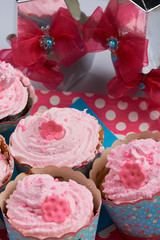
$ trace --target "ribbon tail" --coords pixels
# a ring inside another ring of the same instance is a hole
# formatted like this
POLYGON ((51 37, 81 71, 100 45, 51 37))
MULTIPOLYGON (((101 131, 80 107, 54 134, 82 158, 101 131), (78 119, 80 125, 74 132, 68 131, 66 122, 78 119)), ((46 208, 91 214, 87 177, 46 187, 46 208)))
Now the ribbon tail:
POLYGON ((85 55, 85 52, 83 50, 83 45, 81 50, 79 40, 78 38, 76 43, 76 40, 66 39, 59 39, 53 47, 53 51, 55 54, 60 63, 66 67, 68 67, 83 56, 85 55))
POLYGON ((128 96, 128 93, 131 97, 131 95, 133 96, 137 91, 139 87, 139 84, 143 78, 143 74, 139 74, 131 81, 126 81, 121 74, 118 61, 117 60, 114 62, 114 66, 116 73, 116 77, 112 78, 108 84, 107 87, 107 92, 111 95, 115 97, 121 97, 127 93, 128 96))
POLYGON ((10 63, 13 67, 17 67, 18 66, 14 63, 13 58, 13 54, 12 49, 4 49, 0 50, 0 59, 1 61, 5 61, 6 63, 10 63))
POLYGON ((0 51, 0 59, 1 61, 5 61, 6 63, 10 63, 13 67, 18 69, 23 72, 24 76, 26 73, 27 69, 25 67, 21 66, 20 66, 16 64, 15 63, 13 59, 13 53, 12 49, 3 49, 1 50, 0 51))
POLYGON ((14 61, 17 65, 21 65, 26 66, 34 64, 41 58, 44 52, 44 49, 41 47, 40 46, 39 40, 41 39, 38 37, 40 36, 29 39, 20 38, 16 38, 18 37, 11 39, 11 44, 13 52, 13 57, 14 61))
POLYGON ((148 101, 151 107, 152 106, 160 106, 160 89, 155 86, 153 88, 152 86, 149 90, 148 87, 145 92, 145 96, 148 101))
POLYGON ((126 87, 123 83, 123 81, 122 81, 116 76, 112 78, 109 82, 107 86, 107 93, 114 97, 120 98, 120 97, 124 96, 126 92, 127 92, 132 88, 127 86, 126 87))
POLYGON ((2 49, 4 50, 0 50, 0 60, 9 63, 14 67, 22 71, 24 75, 25 75, 29 78, 34 81, 43 83, 46 88, 54 90, 52 89, 54 89, 62 82, 64 77, 60 70, 60 66, 56 61, 52 60, 46 60, 45 58, 41 58, 36 64, 32 65, 29 66, 29 68, 21 66, 18 65, 14 62, 12 49, 2 49))
POLYGON ((62 82, 64 77, 63 72, 62 74, 60 70, 60 66, 56 61, 52 60, 46 60, 44 64, 43 65, 39 65, 39 63, 37 67, 36 63, 32 68, 27 71, 26 75, 32 80, 43 83, 46 88, 54 90, 52 89, 54 89, 62 82))
POLYGON ((120 72, 123 78, 126 82, 129 82, 136 78, 139 73, 141 72, 143 65, 144 60, 144 56, 145 38, 139 37, 134 34, 128 33, 122 37, 117 50, 116 53, 117 55, 120 72))

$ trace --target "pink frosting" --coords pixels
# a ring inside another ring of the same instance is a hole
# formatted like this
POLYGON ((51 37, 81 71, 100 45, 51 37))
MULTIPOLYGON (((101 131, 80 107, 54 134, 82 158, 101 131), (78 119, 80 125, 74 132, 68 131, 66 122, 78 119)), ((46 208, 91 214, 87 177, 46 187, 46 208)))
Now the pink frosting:
POLYGON ((111 150, 110 154, 107 156, 108 162, 106 166, 108 168, 110 168, 109 174, 105 178, 105 182, 103 185, 106 199, 112 200, 118 204, 128 202, 135 203, 133 202, 138 201, 144 199, 148 199, 160 191, 160 184, 159 186, 160 178, 160 142, 157 142, 150 138, 149 139, 133 140, 127 144, 123 144, 118 146, 111 150))
POLYGON ((81 166, 83 162, 87 163, 93 160, 97 154, 99 150, 96 149, 99 143, 99 132, 101 128, 96 119, 84 111, 80 111, 75 109, 67 108, 51 108, 43 113, 42 115, 37 115, 31 116, 21 120, 14 132, 11 136, 10 141, 10 147, 12 155, 22 164, 27 164, 33 167, 43 167, 49 165, 64 166, 75 167, 81 166), (43 136, 42 132, 45 121, 47 126, 50 121, 53 121, 60 126, 57 128, 61 132, 55 132, 48 127, 43 136), (55 135, 60 133, 59 138, 51 136, 50 131, 53 131, 55 135))
POLYGON ((30 16, 35 16, 39 17, 50 16, 52 17, 57 11, 60 7, 66 8, 66 4, 65 4, 64 0, 35 0, 33 1, 32 1, 21 3, 18 4, 18 9, 19 13, 30 16))
POLYGON ((12 67, 9 63, 1 62, 0 63, 0 113, 0 120, 10 115, 15 115, 21 112, 25 107, 27 103, 28 99, 28 89, 30 93, 30 97, 33 97, 34 93, 34 89, 31 85, 30 80, 26 77, 18 70, 12 67))
POLYGON ((43 239, 48 237, 60 237, 65 234, 71 232, 76 232, 85 225, 89 224, 93 217, 93 198, 91 192, 85 187, 79 184, 72 180, 68 182, 63 181, 63 182, 58 181, 49 175, 45 174, 36 174, 27 176, 22 180, 18 182, 16 189, 7 201, 7 215, 11 224, 14 228, 19 230, 24 236, 28 236, 35 237, 39 239, 43 239), (55 220, 58 216, 61 210, 65 216, 61 222, 55 220), (50 210, 50 205, 54 205, 54 210, 51 211, 52 221, 50 216, 48 222, 48 206, 50 210), (44 217, 44 215, 47 215, 47 219, 44 217))
POLYGON ((14 68, 8 63, 6 63, 2 61, 0 61, 0 91, 1 91, 6 88, 10 86, 14 81, 15 77, 14 72, 14 68))

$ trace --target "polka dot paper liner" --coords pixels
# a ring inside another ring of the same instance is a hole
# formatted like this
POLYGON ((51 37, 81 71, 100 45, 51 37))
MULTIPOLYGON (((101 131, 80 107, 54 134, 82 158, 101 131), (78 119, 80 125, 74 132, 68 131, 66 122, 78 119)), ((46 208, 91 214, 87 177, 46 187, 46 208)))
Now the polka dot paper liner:
POLYGON ((111 131, 119 138, 123 138, 125 134, 126 135, 133 132, 139 133, 139 132, 148 130, 151 131, 160 131, 160 107, 150 107, 144 98, 136 98, 124 97, 120 99, 117 99, 107 95, 88 93, 82 93, 62 92, 50 91, 46 90, 42 91, 36 90, 36 102, 32 110, 32 114, 39 110, 44 110, 48 109, 52 107, 68 107, 74 103, 78 98, 82 98, 86 103, 109 129, 111 131))

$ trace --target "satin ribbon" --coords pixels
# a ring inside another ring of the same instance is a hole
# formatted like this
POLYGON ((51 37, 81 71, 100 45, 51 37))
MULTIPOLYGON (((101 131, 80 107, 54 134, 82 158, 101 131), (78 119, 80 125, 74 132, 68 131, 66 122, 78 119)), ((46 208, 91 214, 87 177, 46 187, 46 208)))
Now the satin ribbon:
MULTIPOLYGON (((148 64, 147 53, 147 46, 148 42, 145 38, 145 34, 139 33, 129 32, 123 31, 124 27, 120 23, 118 17, 119 12, 121 5, 118 0, 110 0, 108 5, 104 12, 100 7, 98 7, 84 25, 83 34, 84 43, 84 47, 87 52, 94 52, 103 51, 109 49, 116 55, 120 74, 125 82, 130 81, 136 77, 141 71, 143 66, 148 64), (116 42, 118 46, 112 49, 109 45, 109 43, 113 38, 116 42)), ((141 24, 145 24, 145 20, 144 22, 141 24)))
POLYGON ((119 98, 129 93, 133 95, 140 89, 141 89, 140 86, 143 86, 143 90, 145 94, 145 97, 148 101, 149 102, 156 105, 160 105, 160 69, 155 69, 151 70, 148 74, 139 73, 135 78, 130 81, 125 81, 120 73, 118 63, 114 62, 116 73, 116 77, 112 78, 108 84, 107 87, 107 92, 113 96, 119 98))
POLYGON ((13 38, 11 41, 11 46, 12 46, 14 62, 18 65, 26 66, 36 64, 42 57, 45 58, 47 57, 47 50, 42 46, 40 46, 40 43, 46 35, 49 38, 53 41, 51 48, 59 62, 66 67, 70 66, 73 63, 85 54, 83 48, 83 44, 81 34, 82 28, 82 24, 77 21, 73 18, 68 10, 64 8, 60 8, 54 17, 49 27, 47 35, 45 31, 37 26, 37 24, 30 20, 24 18, 18 17, 18 37, 13 38))
POLYGON ((52 89, 54 89, 61 83, 64 77, 60 70, 60 66, 58 62, 54 60, 49 60, 43 57, 41 57, 41 59, 34 64, 30 65, 27 67, 25 67, 21 65, 17 65, 14 60, 13 57, 13 53, 12 49, 2 49, 4 50, 0 50, 0 60, 9 63, 14 67, 22 71, 24 75, 25 75, 30 79, 39 82, 43 83, 46 88, 54 90, 52 89))

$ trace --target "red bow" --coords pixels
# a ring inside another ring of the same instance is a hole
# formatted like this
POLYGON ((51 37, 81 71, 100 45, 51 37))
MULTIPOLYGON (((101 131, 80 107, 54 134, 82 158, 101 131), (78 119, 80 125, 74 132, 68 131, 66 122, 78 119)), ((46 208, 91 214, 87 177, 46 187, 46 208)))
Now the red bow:
POLYGON ((21 65, 25 66, 32 65, 38 62, 42 57, 47 58, 47 51, 50 47, 53 51, 58 60, 65 66, 67 67, 84 55, 83 45, 81 36, 82 24, 75 20, 71 15, 67 9, 61 8, 59 10, 53 19, 50 25, 40 28, 32 21, 24 18, 18 18, 18 37, 12 39, 11 42, 13 53, 14 60, 17 65, 21 65))
POLYGON ((48 60, 44 58, 41 58, 41 60, 34 64, 29 66, 29 68, 17 65, 14 61, 13 58, 13 54, 12 49, 4 49, 0 51, 0 60, 3 61, 10 63, 12 66, 22 71, 26 76, 32 80, 40 82, 44 84, 44 86, 50 89, 53 89, 57 87, 62 81, 64 76, 63 75, 60 71, 60 67, 58 63, 54 60, 48 60))
POLYGON ((145 97, 153 103, 156 104, 160 104, 160 69, 155 69, 151 70, 148 74, 139 73, 135 78, 130 81, 128 81, 126 82, 121 75, 119 71, 119 67, 117 61, 116 61, 114 65, 115 65, 116 75, 117 76, 112 79, 111 79, 107 86, 107 92, 113 96, 117 97, 121 97, 127 93, 131 91, 133 95, 140 89, 144 91, 145 93, 145 97))
POLYGON ((117 59, 119 66, 119 70, 122 77, 127 80, 134 79, 141 70, 143 66, 144 59, 144 55, 146 52, 147 42, 144 36, 130 32, 124 32, 121 25, 119 23, 117 16, 120 8, 118 0, 111 0, 108 5, 104 12, 100 7, 97 8, 85 24, 83 30, 84 46, 87 52, 95 52, 104 50, 109 49, 116 54, 117 59))

